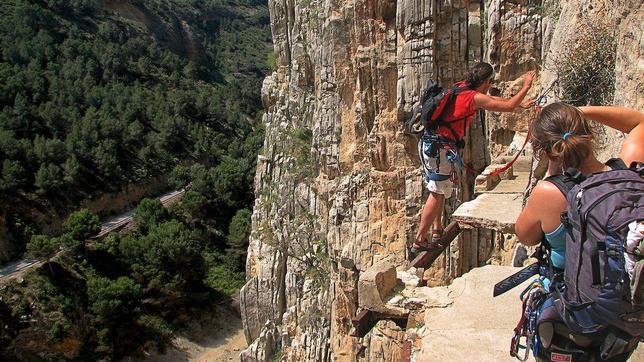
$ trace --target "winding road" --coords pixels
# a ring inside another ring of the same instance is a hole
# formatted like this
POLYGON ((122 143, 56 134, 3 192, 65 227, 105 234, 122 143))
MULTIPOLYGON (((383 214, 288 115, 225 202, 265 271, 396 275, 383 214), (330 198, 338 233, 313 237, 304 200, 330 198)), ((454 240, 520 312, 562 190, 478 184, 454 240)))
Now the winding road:
MULTIPOLYGON (((134 210, 136 209, 132 209, 119 215, 103 221, 100 232, 93 238, 96 239, 101 238, 114 231, 119 230, 129 224, 133 220, 134 210)), ((7 279, 21 271, 37 265, 43 261, 36 259, 28 258, 24 258, 19 260, 8 263, 0 268, 0 282, 7 279)), ((177 202, 182 197, 185 192, 185 189, 173 191, 162 196, 159 199, 163 206, 167 207, 177 202)))

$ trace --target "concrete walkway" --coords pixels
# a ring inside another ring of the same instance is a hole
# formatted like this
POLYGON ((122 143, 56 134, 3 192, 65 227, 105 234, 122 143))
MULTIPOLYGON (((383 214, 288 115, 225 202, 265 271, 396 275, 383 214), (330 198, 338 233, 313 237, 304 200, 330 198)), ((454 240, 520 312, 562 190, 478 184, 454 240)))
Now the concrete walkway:
MULTIPOLYGON (((490 179, 486 179, 485 175, 477 177, 477 183, 481 183, 477 188, 478 196, 474 199, 464 203, 458 207, 451 216, 450 220, 459 222, 460 226, 464 228, 468 227, 490 229, 509 234, 514 233, 514 224, 522 209, 523 203, 523 194, 528 184, 530 171, 529 166, 522 165, 529 162, 523 157, 514 165, 522 167, 512 167, 509 173, 490 179)), ((503 166, 495 163, 486 169, 488 173, 503 166)))
POLYGON ((513 331, 520 317, 521 309, 519 294, 528 285, 530 281, 496 298, 491 297, 494 284, 518 270, 519 268, 489 265, 484 267, 477 268, 454 280, 452 284, 446 287, 428 288, 427 294, 447 295, 452 304, 443 308, 428 308, 425 313, 425 329, 422 333, 422 348, 415 361, 484 361, 511 360, 508 350, 513 331))
MULTIPOLYGON (((509 346, 513 331, 520 317, 521 309, 519 295, 532 279, 496 298, 492 297, 493 285, 521 268, 489 265, 475 269, 456 279, 449 287, 421 288, 430 300, 450 299, 451 303, 437 304, 435 308, 428 305, 425 316, 425 326, 419 331, 422 339, 422 349, 415 355, 414 361, 516 361, 509 353, 509 346)), ((644 349, 640 346, 630 361, 644 361, 644 349)), ((531 354, 530 360, 535 361, 531 354)))

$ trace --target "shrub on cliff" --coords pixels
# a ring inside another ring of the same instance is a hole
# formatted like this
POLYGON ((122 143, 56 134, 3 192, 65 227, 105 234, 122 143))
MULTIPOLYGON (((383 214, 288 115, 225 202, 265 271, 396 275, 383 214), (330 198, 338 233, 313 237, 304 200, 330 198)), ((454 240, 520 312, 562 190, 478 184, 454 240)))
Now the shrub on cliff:
POLYGON ((608 105, 613 104, 615 81, 615 67, 617 43, 615 33, 615 27, 611 24, 599 21, 593 22, 582 16, 574 38, 560 54, 555 55, 552 70, 558 78, 560 89, 560 98, 566 102, 579 106, 588 105, 608 105))

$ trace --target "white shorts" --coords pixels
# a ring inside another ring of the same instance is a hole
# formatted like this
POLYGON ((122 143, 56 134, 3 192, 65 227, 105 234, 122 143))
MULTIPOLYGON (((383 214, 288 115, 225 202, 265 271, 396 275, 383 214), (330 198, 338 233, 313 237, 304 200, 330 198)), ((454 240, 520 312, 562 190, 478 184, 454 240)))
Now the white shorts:
POLYGON ((435 193, 444 195, 447 198, 451 198, 453 191, 453 183, 449 177, 445 180, 430 180, 429 178, 431 174, 437 174, 447 176, 451 175, 453 165, 447 158, 447 152, 454 152, 443 149, 438 150, 439 158, 431 157, 425 152, 429 146, 427 142, 423 143, 422 138, 420 142, 422 147, 419 147, 419 152, 423 160, 424 181, 425 181, 428 191, 435 193))

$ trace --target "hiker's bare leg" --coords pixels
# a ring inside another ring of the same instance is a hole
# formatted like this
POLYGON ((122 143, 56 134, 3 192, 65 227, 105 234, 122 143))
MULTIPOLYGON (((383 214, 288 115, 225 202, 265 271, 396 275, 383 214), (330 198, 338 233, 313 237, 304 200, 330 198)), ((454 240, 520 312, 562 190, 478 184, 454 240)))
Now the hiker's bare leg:
POLYGON ((433 229, 432 227, 433 234, 437 235, 441 235, 442 233, 443 228, 442 219, 444 213, 445 197, 444 195, 440 194, 438 209, 439 211, 436 216, 433 222, 433 229))
POLYGON ((430 225, 432 225, 437 218, 441 222, 439 215, 442 215, 445 197, 443 194, 433 193, 435 192, 430 192, 421 214, 420 225, 416 237, 416 242, 419 243, 423 242, 430 225))

